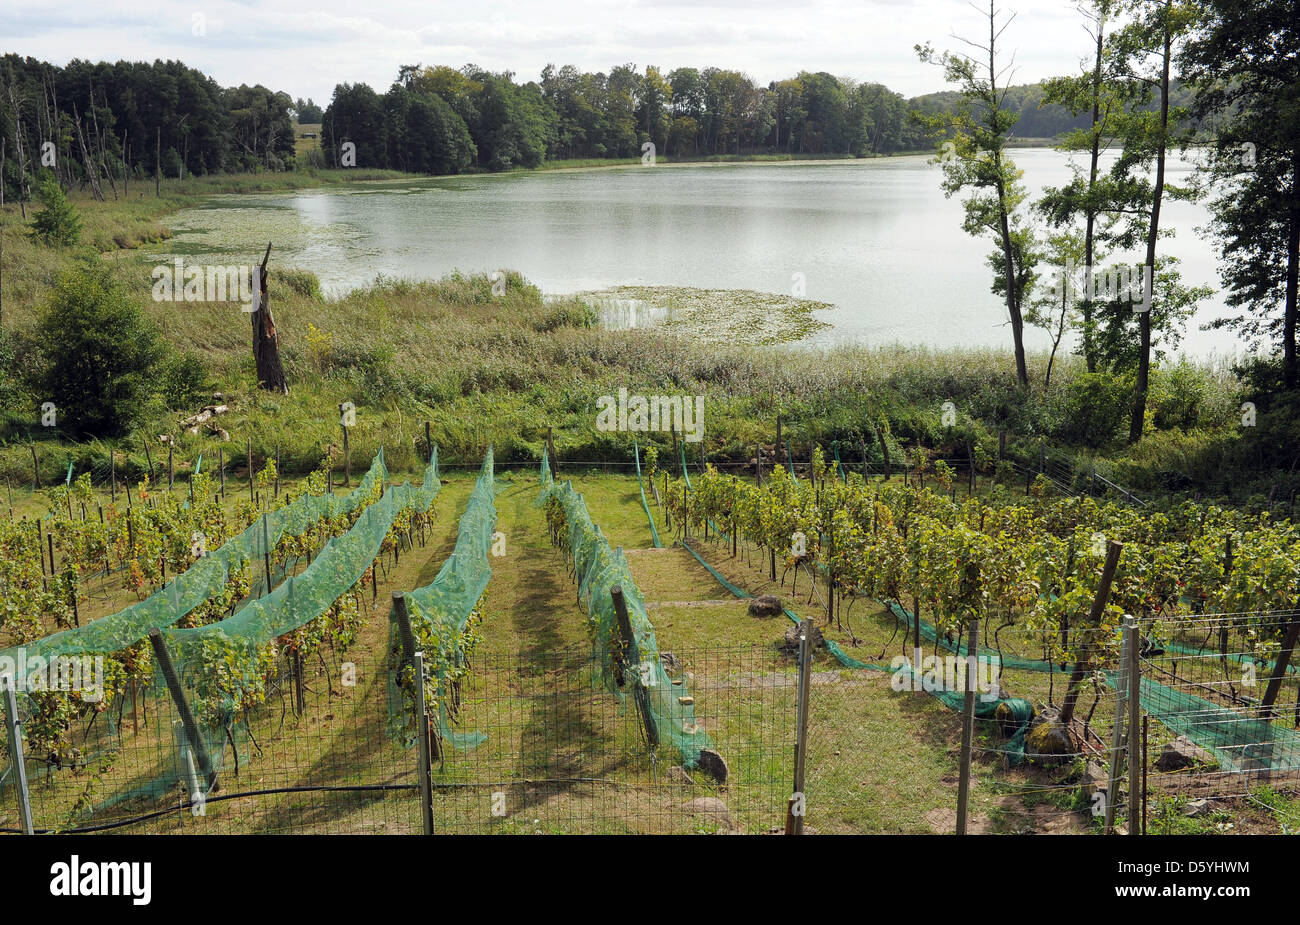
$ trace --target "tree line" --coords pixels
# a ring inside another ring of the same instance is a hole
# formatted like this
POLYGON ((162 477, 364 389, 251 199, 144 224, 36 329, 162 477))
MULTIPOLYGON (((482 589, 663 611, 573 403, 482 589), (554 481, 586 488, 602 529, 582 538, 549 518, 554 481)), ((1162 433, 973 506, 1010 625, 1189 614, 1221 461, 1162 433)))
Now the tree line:
MULTIPOLYGON (((494 73, 476 66, 403 66, 391 88, 381 94, 364 84, 339 83, 327 107, 258 85, 227 88, 178 61, 95 63, 77 59, 62 67, 12 53, 0 58, 0 180, 9 199, 25 199, 35 190, 33 176, 48 167, 63 186, 112 187, 134 179, 295 168, 294 123, 322 124, 324 153, 312 155, 315 166, 341 166, 343 142, 355 144, 358 165, 438 174, 535 166, 551 159, 638 158, 652 142, 658 154, 673 157, 766 154, 858 157, 928 149, 926 130, 913 113, 945 113, 960 105, 960 94, 947 91, 908 99, 880 84, 809 72, 763 86, 737 70, 683 67, 668 71, 624 63, 603 73, 548 65, 536 81, 518 82, 510 72, 494 73)), ((1083 124, 1081 117, 1044 98, 1041 85, 1010 88, 1010 103, 1021 113, 1020 133, 1028 137, 1052 137, 1083 124)))
POLYGON ((294 104, 289 95, 257 85, 223 89, 212 78, 177 61, 94 63, 77 59, 61 67, 11 53, 0 58, 0 173, 8 199, 24 199, 33 192, 34 175, 48 169, 64 187, 89 185, 96 190, 160 173, 168 178, 213 173, 288 169, 294 166, 294 137, 290 111, 294 104))

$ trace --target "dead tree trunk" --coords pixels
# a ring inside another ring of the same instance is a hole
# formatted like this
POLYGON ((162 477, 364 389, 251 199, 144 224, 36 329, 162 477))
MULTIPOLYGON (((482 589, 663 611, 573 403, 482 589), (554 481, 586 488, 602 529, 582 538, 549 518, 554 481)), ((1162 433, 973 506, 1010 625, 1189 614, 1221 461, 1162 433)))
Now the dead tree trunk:
POLYGON ((271 248, 269 244, 259 271, 257 283, 259 290, 256 308, 252 313, 253 349, 259 387, 265 390, 285 394, 289 392, 278 348, 278 336, 269 304, 266 269, 271 248))

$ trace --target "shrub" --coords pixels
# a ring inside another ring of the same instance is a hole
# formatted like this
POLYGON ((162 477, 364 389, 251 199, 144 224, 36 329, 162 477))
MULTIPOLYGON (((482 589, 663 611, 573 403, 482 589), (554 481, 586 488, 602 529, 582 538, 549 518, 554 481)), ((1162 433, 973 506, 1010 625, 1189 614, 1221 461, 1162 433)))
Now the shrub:
POLYGON ((37 198, 45 208, 32 218, 30 235, 48 245, 71 246, 79 242, 82 228, 81 221, 74 208, 67 200, 62 187, 51 177, 46 176, 38 185, 37 198))
POLYGON ((1132 377, 1100 373, 1079 373, 1056 396, 1059 405, 1054 437, 1072 443, 1095 447, 1103 446, 1115 440, 1122 424, 1126 421, 1131 407, 1132 377))
POLYGON ((161 365, 159 379, 159 393, 168 409, 191 409, 208 397, 209 372, 201 356, 191 351, 169 354, 161 365))
POLYGON ((155 373, 165 351, 156 330, 103 266, 89 265, 66 272, 58 283, 35 330, 43 365, 35 375, 34 390, 41 401, 52 401, 57 407, 60 426, 79 436, 110 436, 125 433, 146 414, 155 388, 155 373))

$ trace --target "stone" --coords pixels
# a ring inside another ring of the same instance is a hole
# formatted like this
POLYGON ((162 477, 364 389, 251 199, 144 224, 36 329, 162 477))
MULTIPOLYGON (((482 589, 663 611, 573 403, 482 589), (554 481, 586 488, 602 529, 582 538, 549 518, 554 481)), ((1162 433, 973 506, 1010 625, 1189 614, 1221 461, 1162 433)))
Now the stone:
POLYGON ((1099 762, 1088 760, 1082 778, 1081 785, 1086 799, 1091 801, 1095 794, 1107 792, 1109 785, 1109 771, 1099 762))
POLYGON ((1203 798, 1186 803, 1183 812, 1186 817, 1195 818, 1208 814, 1211 810, 1211 805, 1209 800, 1203 798))
POLYGON ((1212 754, 1198 746, 1185 736, 1180 736, 1165 746, 1155 763, 1157 769, 1164 772, 1176 771, 1194 767, 1198 765, 1213 765, 1217 764, 1212 754))
POLYGON ((694 786, 694 780, 684 767, 680 766, 671 766, 668 771, 668 778, 671 782, 687 786, 694 786))
POLYGON ((765 594, 752 599, 748 606, 748 612, 750 616, 762 618, 781 616, 784 611, 782 601, 776 595, 765 594))
MULTIPOLYGON (((800 644, 800 627, 792 624, 784 633, 783 641, 780 647, 783 651, 793 654, 797 654, 800 644)), ((824 647, 825 643, 820 629, 814 626, 812 630, 810 641, 814 649, 824 647)))
POLYGON ((1055 709, 1045 708, 1039 712, 1031 723, 1026 739, 1026 755, 1032 758, 1043 759, 1057 759, 1077 753, 1080 749, 1073 730, 1059 722, 1059 714, 1055 709))
POLYGON ((725 783, 729 774, 729 767, 726 761, 717 751, 710 749, 702 749, 699 758, 698 769, 712 778, 719 784, 725 783))
POLYGON ((684 805, 684 810, 693 815, 703 815, 712 817, 729 830, 733 825, 728 808, 722 800, 715 797, 697 797, 684 805))

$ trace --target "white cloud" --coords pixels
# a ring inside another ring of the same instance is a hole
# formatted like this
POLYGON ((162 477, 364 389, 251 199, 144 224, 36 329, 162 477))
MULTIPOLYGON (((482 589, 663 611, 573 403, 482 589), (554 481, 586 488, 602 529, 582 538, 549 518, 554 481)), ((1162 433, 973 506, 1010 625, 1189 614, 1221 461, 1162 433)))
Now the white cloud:
MULTIPOLYGON (((978 13, 964 0, 817 0, 795 9, 785 0, 550 0, 546 3, 493 0, 459 3, 394 0, 373 4, 324 0, 163 2, 155 0, 89 6, 68 0, 52 0, 38 7, 0 9, 1 50, 63 63, 71 59, 180 59, 224 84, 257 83, 325 103, 338 82, 367 82, 382 92, 405 63, 475 64, 533 80, 547 63, 573 64, 586 70, 604 70, 621 63, 735 68, 764 83, 807 69, 884 83, 907 96, 944 89, 939 71, 916 60, 912 46, 928 40, 938 48, 957 47, 951 32, 977 36, 982 28, 978 13), (193 35, 194 14, 203 15, 207 34, 193 35)), ((1062 0, 1010 0, 1008 8, 1019 13, 1005 37, 1007 51, 1016 50, 1016 80, 1026 82, 1073 70, 1088 48, 1078 15, 1062 0)))

